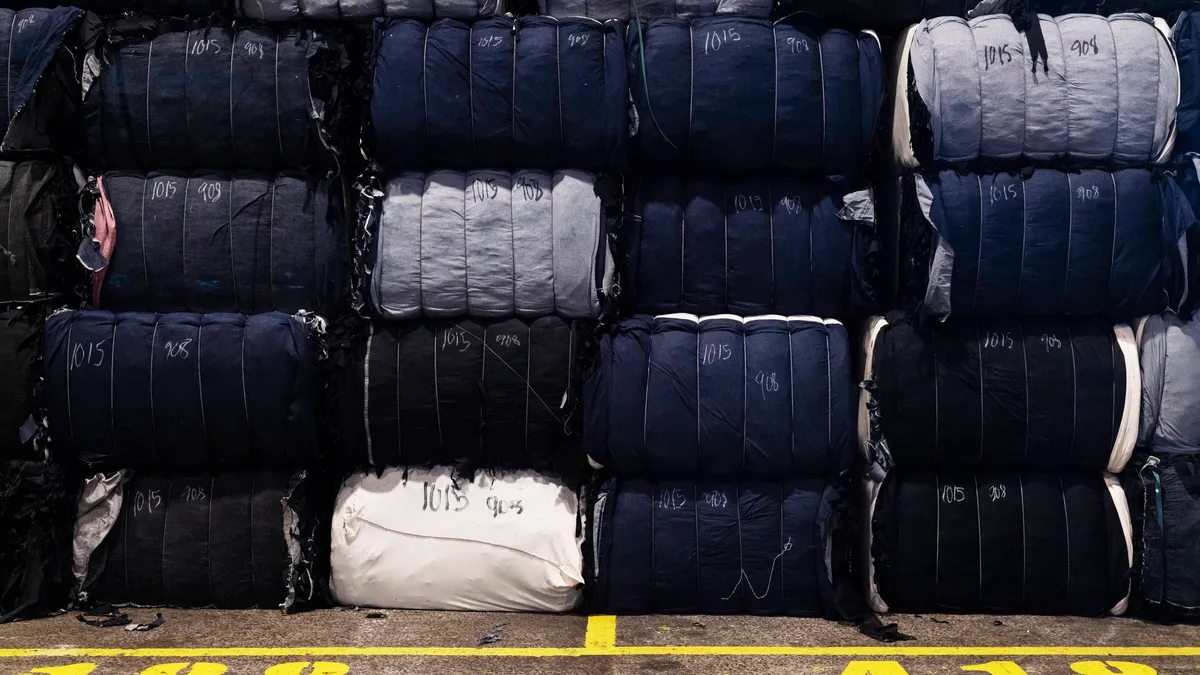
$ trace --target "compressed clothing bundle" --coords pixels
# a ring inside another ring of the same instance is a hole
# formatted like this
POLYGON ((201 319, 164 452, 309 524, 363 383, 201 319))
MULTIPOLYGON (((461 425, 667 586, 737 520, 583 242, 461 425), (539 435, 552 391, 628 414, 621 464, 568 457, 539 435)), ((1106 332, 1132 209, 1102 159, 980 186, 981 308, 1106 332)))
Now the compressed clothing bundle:
POLYGON ((274 608, 284 603, 292 560, 289 554, 289 528, 284 517, 293 479, 287 472, 259 472, 172 475, 140 474, 104 494, 104 499, 80 505, 81 518, 76 527, 75 556, 87 561, 88 576, 93 578, 90 598, 98 602, 168 605, 177 607, 274 608))
POLYGON ((41 459, 31 443, 32 435, 38 430, 35 413, 40 403, 35 393, 41 373, 39 361, 42 352, 43 318, 41 307, 34 306, 25 308, 12 307, 0 310, 0 400, 5 402, 0 408, 0 461, 41 459))
POLYGON ((699 314, 734 313, 742 316, 769 313, 806 314, 839 319, 870 310, 873 298, 863 260, 875 229, 874 198, 870 188, 848 190, 829 183, 777 175, 752 177, 731 181, 688 176, 668 175, 644 179, 634 192, 627 247, 630 256, 626 279, 632 280, 637 310, 651 313, 688 312, 699 314))
POLYGON ((32 460, 9 460, 0 455, 0 623, 49 615, 67 606, 71 584, 70 566, 65 551, 69 550, 75 505, 72 500, 73 482, 59 464, 32 460))
POLYGON ((336 50, 331 36, 313 29, 294 27, 245 26, 234 28, 193 21, 189 30, 160 33, 151 39, 110 40, 99 49, 100 73, 85 94, 84 106, 89 161, 93 167, 158 169, 169 168, 315 169, 327 165, 326 128, 335 110, 336 50))
POLYGON ((1180 80, 1180 95, 1177 116, 1177 134, 1174 149, 1176 153, 1200 153, 1200 16, 1193 12, 1182 12, 1177 20, 1172 32, 1173 42, 1177 57, 1180 80))
POLYGON ((1139 348, 1142 383, 1142 402, 1139 439, 1139 446, 1151 448, 1156 452, 1200 454, 1200 336, 1200 320, 1185 321, 1171 313, 1148 317, 1137 324, 1137 340, 1139 348))
POLYGON ((879 38, 871 32, 825 31, 760 19, 723 16, 700 19, 659 19, 629 26, 629 77, 638 118, 633 144, 642 166, 662 168, 682 167, 732 173, 778 168, 844 176, 858 173, 872 148, 884 90, 879 38))
POLYGON ((923 331, 902 315, 871 319, 865 341, 865 379, 874 384, 863 392, 859 416, 861 440, 870 438, 867 424, 871 398, 877 404, 882 436, 897 467, 919 469, 1028 469, 1046 471, 1073 469, 1120 472, 1134 451, 1142 392, 1136 345, 1131 327, 1099 319, 1033 318, 953 319, 923 331))
POLYGON ((947 170, 913 177, 914 184, 904 190, 907 237, 930 250, 910 255, 916 266, 910 292, 923 300, 924 310, 933 316, 1068 315, 1101 315, 1124 321, 1178 307, 1187 295, 1187 246, 1185 234, 1195 221, 1191 208, 1173 180, 1144 169, 1060 171, 1044 168, 1025 173, 965 174, 947 170))
POLYGON ((17 10, 0 8, 0 54, 5 75, 0 81, 0 94, 5 102, 0 114, 0 151, 41 151, 55 149, 59 139, 55 135, 76 122, 74 118, 80 86, 73 59, 64 43, 83 11, 73 6, 52 9, 34 8, 17 10))
POLYGON ((421 320, 396 323, 374 322, 367 333, 355 339, 353 365, 347 369, 346 426, 355 447, 365 449, 365 464, 377 468, 408 465, 462 463, 470 467, 551 468, 570 458, 578 444, 570 420, 578 403, 573 388, 574 365, 581 348, 582 331, 560 318, 549 316, 534 320, 510 319, 486 322, 469 319, 450 321, 421 320))
POLYGON ((1035 64, 1025 36, 1017 30, 1008 14, 995 14, 969 20, 947 17, 924 21, 910 28, 902 37, 892 134, 897 161, 908 168, 930 163, 959 164, 980 160, 1012 163, 1069 161, 1113 165, 1143 165, 1163 162, 1170 155, 1175 133, 1176 107, 1180 100, 1180 76, 1165 23, 1144 14, 1039 16, 1047 56, 1035 64))
POLYGON ((0 224, 0 242, 4 255, 0 256, 0 302, 39 300, 57 295, 68 287, 62 275, 74 264, 63 265, 63 258, 70 258, 73 252, 59 226, 59 221, 68 206, 73 183, 58 163, 41 160, 29 160, 20 162, 0 161, 0 213, 8 215, 0 224))
POLYGON ((676 475, 695 472, 710 475, 829 476, 844 470, 851 456, 854 435, 853 388, 847 332, 840 322, 813 317, 769 315, 745 318, 725 314, 700 318, 682 313, 655 317, 635 316, 622 322, 601 337, 598 371, 584 383, 585 449, 592 463, 622 474, 676 475))
POLYGON ((567 612, 580 603, 583 578, 578 495, 557 481, 528 470, 496 475, 478 471, 473 479, 456 476, 447 466, 428 469, 387 469, 381 476, 357 474, 348 477, 338 494, 332 520, 330 588, 335 602, 342 605, 410 609, 485 611, 567 612))
POLYGON ((823 617, 833 614, 832 572, 827 559, 831 536, 833 489, 817 478, 784 481, 696 479, 650 481, 636 478, 610 478, 598 492, 591 524, 594 546, 596 611, 619 614, 745 614, 823 617))
POLYGON ((365 19, 383 16, 395 18, 424 19, 447 18, 469 21, 494 15, 497 10, 498 0, 238 0, 238 9, 241 16, 270 21, 292 21, 301 19, 318 20, 344 20, 365 19))
POLYGON ((696 18, 724 15, 733 15, 768 18, 772 15, 772 0, 538 0, 538 13, 562 18, 577 16, 584 16, 600 20, 613 20, 628 21, 632 19, 646 20, 665 17, 696 18))
POLYGON ((426 316, 445 318, 468 316, 480 318, 535 317, 554 314, 567 318, 597 317, 602 310, 603 292, 611 283, 604 208, 595 191, 595 175, 579 171, 438 171, 427 174, 404 173, 387 180, 378 217, 372 224, 367 266, 370 271, 370 300, 376 314, 391 321, 426 316))
POLYGON ((343 279, 344 236, 340 225, 339 198, 331 199, 330 186, 297 172, 269 175, 248 172, 180 171, 150 172, 116 171, 103 174, 96 219, 111 208, 115 245, 109 266, 93 277, 99 282, 98 306, 112 310, 224 312, 310 311, 327 312, 338 301, 343 279))
POLYGON ((627 130, 628 100, 624 44, 619 23, 580 18, 494 17, 470 24, 448 19, 427 23, 401 19, 386 25, 377 39, 368 136, 375 161, 388 168, 557 168, 599 169, 619 163, 627 130))
POLYGON ((1133 550, 1129 504, 1116 478, 1096 472, 1080 475, 999 471, 926 473, 897 470, 881 484, 870 483, 866 491, 869 519, 868 546, 871 556, 870 598, 874 611, 1074 615, 1122 614, 1127 606, 1133 550))
MULTIPOLYGON (((140 12, 148 15, 168 17, 203 16, 215 14, 227 13, 231 7, 231 0, 73 0, 61 4, 69 4, 102 14, 113 14, 127 12, 140 12)), ((36 2, 45 2, 45 0, 32 0, 36 2)), ((57 4, 50 1, 50 5, 57 4)))
POLYGON ((1135 522, 1140 522, 1139 559, 1135 574, 1135 606, 1143 613, 1165 617, 1195 616, 1200 610, 1200 587, 1197 583, 1195 561, 1200 553, 1200 466, 1194 453, 1181 454, 1154 450, 1151 455, 1134 459, 1141 466, 1132 481, 1133 491, 1130 497, 1135 522))
POLYGON ((317 386, 317 365, 306 327, 297 319, 280 312, 254 315, 117 313, 105 311, 67 311, 53 315, 46 322, 45 369, 50 423, 56 443, 68 454, 92 469, 147 468, 165 472, 202 469, 301 468, 316 456, 315 402, 317 386))

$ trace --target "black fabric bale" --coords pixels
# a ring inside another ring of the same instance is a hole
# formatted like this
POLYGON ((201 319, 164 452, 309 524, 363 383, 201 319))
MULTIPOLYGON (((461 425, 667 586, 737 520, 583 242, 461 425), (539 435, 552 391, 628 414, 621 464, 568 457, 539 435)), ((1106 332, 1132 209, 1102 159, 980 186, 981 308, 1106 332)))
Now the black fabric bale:
POLYGON ((46 347, 47 396, 51 429, 63 452, 92 469, 147 468, 165 471, 258 468, 301 468, 313 460, 317 451, 314 405, 317 394, 317 365, 307 330, 297 319, 279 312, 255 315, 111 313, 103 310, 59 313, 48 320, 46 347))
POLYGON ((30 160, 21 162, 0 161, 0 214, 7 214, 0 224, 0 302, 37 300, 55 296, 71 290, 70 280, 74 278, 77 269, 70 240, 60 225, 60 220, 67 209, 73 184, 59 163, 40 160, 30 160))
POLYGON ((44 318, 40 306, 11 308, 0 311, 0 401, 5 402, 0 408, 0 461, 41 459, 41 453, 35 447, 31 436, 37 429, 39 415, 37 409, 40 405, 39 386, 44 318))
POLYGON ((326 134, 338 110, 329 78, 336 75, 339 48, 333 35, 309 28, 252 26, 229 28, 194 22, 187 31, 164 32, 150 39, 111 39, 100 47, 101 72, 85 95, 84 106, 89 160, 94 167, 159 169, 201 167, 270 170, 293 168, 317 171, 329 165, 326 134))
POLYGON ((1090 616, 1123 611, 1129 590, 1129 514, 1123 491, 1100 473, 1062 475, 1008 471, 926 473, 898 470, 891 473, 881 487, 874 503, 871 552, 879 595, 890 611, 1070 615, 1090 616))
POLYGON ((370 332, 355 339, 353 365, 347 369, 343 400, 347 426, 357 447, 366 450, 358 463, 379 468, 392 466, 460 463, 468 467, 549 468, 579 465, 577 428, 572 419, 578 403, 574 365, 582 344, 582 329, 554 316, 532 320, 500 320, 410 321, 397 324, 373 323, 370 332))
POLYGON ((1192 453, 1167 453, 1154 451, 1135 460, 1136 472, 1130 471, 1128 483, 1135 489, 1130 495, 1135 524, 1135 539, 1140 543, 1135 575, 1135 608, 1140 615, 1167 620, 1197 616, 1200 612, 1200 586, 1195 565, 1200 545, 1200 462, 1192 453))
POLYGON ((74 117, 80 92, 74 51, 76 46, 68 35, 83 12, 74 6, 54 9, 36 8, 14 10, 0 8, 0 56, 5 74, 0 83, 0 95, 4 102, 0 117, 0 150, 14 151, 66 150, 63 144, 74 137, 68 130, 77 125, 74 117))
POLYGON ((328 314, 334 313, 343 285, 344 234, 341 225, 340 196, 330 192, 330 185, 295 172, 270 175, 249 172, 171 171, 146 173, 117 171, 102 176, 103 192, 115 217, 116 245, 99 294, 100 306, 114 311, 293 312, 303 309, 328 314))
POLYGON ((918 469, 1030 469, 1046 471, 1081 469, 1120 471, 1132 453, 1139 419, 1136 413, 1141 397, 1136 350, 1132 329, 1101 319, 1034 318, 1020 319, 953 319, 921 331, 912 321, 896 313, 874 341, 872 377, 883 435, 896 466, 918 469))
POLYGON ((97 554, 106 557, 93 597, 96 601, 189 607, 214 606, 220 608, 275 607, 284 600, 288 558, 283 509, 290 478, 287 473, 261 472, 183 475, 171 477, 139 474, 125 487, 122 515, 97 554))
POLYGON ((75 511, 66 475, 57 465, 43 462, 0 460, 0 623, 45 615, 65 607, 72 582, 70 563, 72 523, 75 511))

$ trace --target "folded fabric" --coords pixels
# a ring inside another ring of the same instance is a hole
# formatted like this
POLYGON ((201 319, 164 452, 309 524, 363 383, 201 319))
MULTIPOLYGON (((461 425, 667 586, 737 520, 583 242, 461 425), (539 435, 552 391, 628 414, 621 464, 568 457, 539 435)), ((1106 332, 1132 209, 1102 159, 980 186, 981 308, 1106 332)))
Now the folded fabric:
POLYGON ((1128 603, 1133 550, 1130 512, 1124 491, 1114 477, 1097 472, 1081 474, 1054 474, 996 471, 927 473, 896 470, 880 484, 869 481, 865 487, 870 598, 875 611, 1074 615, 1123 614, 1128 603))
POLYGON ((151 39, 114 35, 98 49, 99 73, 86 89, 84 103, 88 158, 93 168, 160 170, 166 168, 310 169, 316 172, 329 164, 327 128, 336 110, 338 50, 333 36, 311 28, 251 26, 233 28, 194 22, 188 30, 161 33, 151 39))
POLYGON ((901 37, 898 76, 894 89, 893 146, 900 165, 962 164, 976 160, 1022 164, 1030 162, 1073 162, 1122 166, 1154 164, 1167 160, 1174 142, 1177 105, 1180 101, 1180 74, 1165 23, 1144 14, 1119 14, 1107 17, 1079 13, 1056 17, 1038 15, 1046 54, 1038 55, 1007 14, 995 14, 972 19, 945 17, 917 23, 901 37))
POLYGON ((837 321, 813 317, 768 315, 744 319, 726 314, 706 317, 676 314, 655 317, 637 316, 623 321, 601 336, 597 371, 584 383, 585 419, 584 448, 593 464, 623 474, 675 475, 697 473, 719 476, 765 475, 774 477, 835 475, 846 468, 853 452, 853 384, 846 328, 837 321))
POLYGON ((632 218, 626 218, 628 262, 625 287, 633 292, 636 309, 654 313, 689 312, 698 314, 733 313, 744 316, 767 313, 806 314, 842 319, 871 312, 874 300, 864 259, 875 230, 874 194, 870 188, 847 189, 830 182, 777 175, 747 177, 735 180, 694 176, 646 177, 632 187, 632 218))
POLYGON ((948 170, 915 176, 903 190, 902 245, 908 247, 908 301, 923 303, 923 311, 938 319, 948 316, 1061 315, 1101 315, 1125 321, 1179 307, 1187 295, 1187 230, 1196 222, 1190 206, 1173 180, 1146 169, 1060 171, 1044 168, 1025 173, 965 174, 948 170))
POLYGON ((859 174, 873 146, 884 89, 880 44, 877 35, 836 29, 824 31, 761 19, 726 16, 691 20, 667 18, 629 25, 629 79, 637 118, 633 146, 643 167, 696 169, 731 173, 780 168, 830 175, 859 174))
POLYGON ((591 523, 594 558, 596 611, 619 614, 740 614, 827 617, 833 614, 832 570, 827 556, 831 537, 833 489, 818 478, 792 481, 691 479, 650 481, 630 478, 610 478, 598 492, 591 523))
POLYGON ((529 471, 495 474, 477 473, 473 479, 456 476, 448 467, 426 469, 389 469, 380 475, 350 475, 339 492, 333 514, 330 588, 335 602, 344 605, 412 609, 484 611, 567 612, 580 603, 583 578, 578 495, 554 479, 529 471))
POLYGON ((306 310, 332 314, 344 284, 344 234, 341 227, 340 196, 330 193, 330 184, 293 172, 271 175, 243 172, 184 171, 142 172, 116 171, 103 175, 104 198, 113 212, 116 245, 97 295, 99 307, 117 311, 269 312, 306 310))
POLYGON ((871 319, 864 342, 867 387, 863 390, 859 413, 860 437, 866 449, 883 442, 894 465, 909 469, 1028 469, 1046 471, 1082 469, 1120 473, 1134 451, 1142 393, 1134 333, 1129 326, 1098 319, 1033 318, 1023 319, 953 319, 921 331, 911 320, 899 315, 871 319))
POLYGON ((64 311, 46 320, 46 391, 52 435, 61 451, 92 469, 143 468, 167 472, 201 469, 302 468, 317 455, 315 408, 317 392, 317 365, 306 327, 295 318, 280 312, 256 315, 115 313, 104 311, 64 311))
POLYGON ((367 253, 370 301, 377 315, 392 320, 428 317, 531 318, 554 314, 567 318, 588 318, 600 315, 612 275, 604 208, 595 191, 595 175, 579 171, 503 171, 477 170, 468 172, 438 171, 427 174, 403 173, 386 181, 377 217, 370 222, 371 246, 367 253))
POLYGON ((582 346, 584 331, 558 317, 550 316, 533 320, 511 319, 485 322, 477 320, 376 322, 354 341, 352 365, 345 370, 345 426, 352 446, 361 452, 355 463, 380 469, 387 467, 440 464, 487 467, 556 469, 579 464, 577 423, 572 422, 578 402, 573 386, 575 362, 582 346))
POLYGON ((496 17, 469 24, 447 19, 426 23, 403 19, 382 25, 377 35, 368 137, 372 158, 387 169, 424 168, 558 168, 597 169, 619 165, 627 130, 628 93, 624 45, 619 23, 580 18, 534 17, 496 17))

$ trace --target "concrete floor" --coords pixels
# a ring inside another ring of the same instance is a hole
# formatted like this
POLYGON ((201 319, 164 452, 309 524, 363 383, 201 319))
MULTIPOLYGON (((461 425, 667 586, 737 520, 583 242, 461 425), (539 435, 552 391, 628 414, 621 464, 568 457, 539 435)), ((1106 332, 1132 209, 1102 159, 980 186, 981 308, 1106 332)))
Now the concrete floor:
MULTIPOLYGON (((626 673, 700 673, 714 675, 752 670, 760 674, 824 673, 831 675, 892 675, 964 672, 963 667, 991 664, 982 671, 997 675, 1141 674, 1200 669, 1200 627, 1159 625, 1126 618, 1081 619, 1071 618, 906 615, 889 618, 918 640, 889 645, 875 642, 838 623, 818 620, 730 617, 653 616, 616 618, 614 641, 611 622, 579 616, 384 611, 385 618, 367 618, 368 611, 324 610, 289 616, 269 611, 165 610, 166 624, 150 632, 128 632, 120 628, 94 628, 78 622, 73 614, 0 626, 0 675, 177 674, 339 675, 349 673, 445 675, 453 673, 575 674, 626 673), (480 647, 484 635, 499 632, 500 641, 480 647), (364 648, 390 648, 382 654, 364 652, 364 648), (64 654, 61 649, 85 650, 64 654)), ((134 621, 149 622, 157 610, 129 609, 134 621)))

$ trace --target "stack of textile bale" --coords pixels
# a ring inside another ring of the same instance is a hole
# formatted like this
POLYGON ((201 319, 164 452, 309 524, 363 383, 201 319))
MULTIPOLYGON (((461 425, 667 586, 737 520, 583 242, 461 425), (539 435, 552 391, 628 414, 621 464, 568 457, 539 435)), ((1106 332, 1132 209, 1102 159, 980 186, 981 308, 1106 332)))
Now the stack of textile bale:
POLYGON ((1046 52, 1039 52, 1006 15, 924 21, 910 28, 899 43, 892 130, 896 164, 906 170, 899 182, 900 297, 909 312, 873 319, 864 339, 865 382, 859 417, 861 448, 871 466, 866 483, 866 533, 870 597, 876 609, 1092 615, 1125 611, 1133 551, 1129 507, 1117 478, 1132 454, 1140 412, 1141 377, 1131 320, 1178 307, 1186 292, 1186 233, 1195 219, 1175 182, 1154 168, 1170 155, 1180 80, 1165 24, 1144 14, 1039 16, 1046 52))
POLYGON ((0 335, 0 503, 0 622, 54 610, 64 605, 69 588, 70 482, 59 458, 51 452, 46 431, 42 354, 43 324, 49 309, 73 296, 75 287, 72 209, 76 187, 70 156, 78 149, 75 118, 79 96, 79 77, 73 67, 81 53, 75 29, 83 12, 73 8, 43 9, 0 9, 0 67, 6 74, 0 83, 0 335))
POLYGON ((75 576, 81 601, 183 606, 289 607, 313 594, 296 494, 318 456, 319 342, 325 319, 340 310, 348 275, 341 180, 336 171, 339 70, 343 55, 336 34, 318 27, 237 24, 218 16, 196 21, 151 18, 107 21, 85 65, 84 122, 91 208, 84 221, 79 259, 92 274, 87 310, 64 310, 48 320, 45 353, 51 429, 57 446, 87 471, 75 532, 75 576))
POLYGON ((359 454, 354 471, 337 497, 332 532, 331 588, 338 603, 386 607, 565 612, 578 604, 583 577, 577 360, 606 304, 612 273, 607 228, 605 183, 620 165, 627 123, 624 42, 618 22, 507 16, 474 21, 399 19, 377 25, 366 145, 375 170, 363 184, 359 302, 372 321, 355 339, 344 388, 346 433, 359 454))
MULTIPOLYGON (((853 383, 846 320, 870 311, 872 300, 864 258, 874 227, 873 194, 864 177, 883 98, 883 73, 879 41, 873 33, 819 28, 802 21, 773 23, 764 14, 693 17, 688 13, 634 22, 629 29, 629 70, 636 120, 623 242, 629 258, 622 281, 624 318, 603 332, 596 370, 585 385, 587 455, 608 476, 595 501, 592 524, 595 608, 614 613, 743 613, 823 617, 833 614, 833 569, 827 555, 840 501, 836 486, 850 463, 853 440, 853 383)), ((748 3, 736 12, 761 11, 748 3)))

